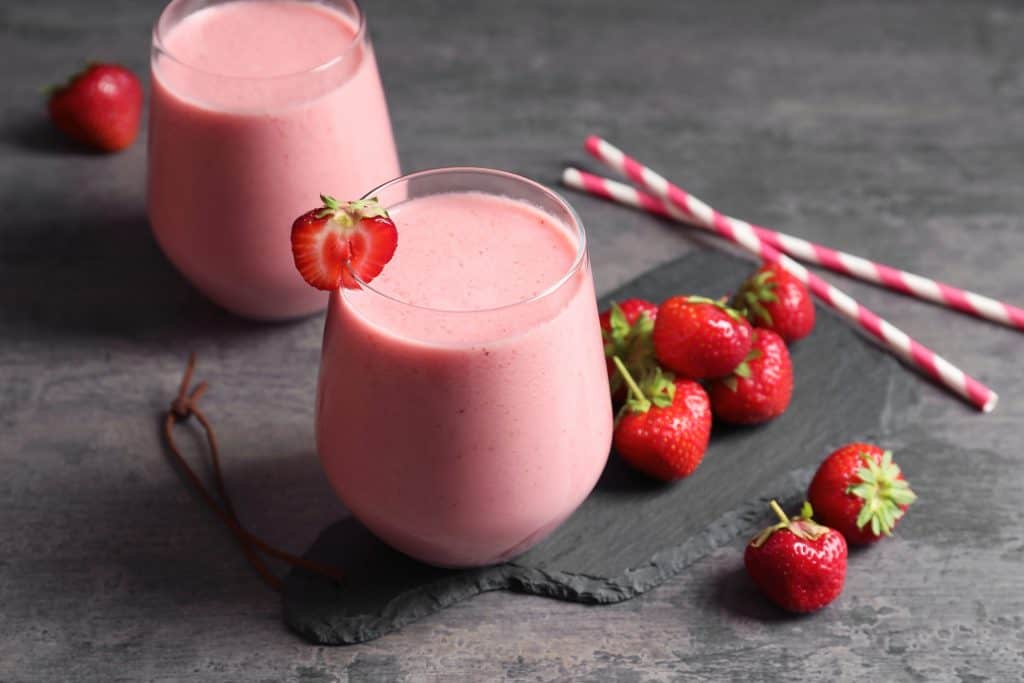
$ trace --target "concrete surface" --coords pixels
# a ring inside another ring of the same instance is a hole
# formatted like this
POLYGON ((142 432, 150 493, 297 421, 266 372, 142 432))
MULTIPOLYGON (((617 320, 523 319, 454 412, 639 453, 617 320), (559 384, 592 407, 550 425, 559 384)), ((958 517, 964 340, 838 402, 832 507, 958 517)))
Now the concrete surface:
MULTIPOLYGON (((652 681, 700 678, 723 680, 1019 680, 1024 664, 1024 540, 1021 507, 1024 394, 1019 333, 843 280, 853 294, 1002 392, 998 412, 983 417, 931 385, 913 410, 894 409, 891 445, 935 442, 937 457, 912 474, 922 498, 894 540, 852 557, 848 587, 837 605, 811 618, 790 619, 757 600, 741 572, 741 544, 718 551, 679 577, 635 600, 601 609, 503 593, 481 596, 363 647, 311 648, 283 628, 278 598, 264 588, 222 528, 185 489, 160 452, 157 426, 190 349, 200 352, 199 374, 212 383, 206 406, 221 433, 230 482, 243 517, 258 533, 298 551, 339 511, 315 464, 310 424, 321 320, 265 327, 235 320, 204 301, 167 265, 149 235, 143 208, 144 144, 112 158, 86 154, 54 138, 42 114, 39 90, 90 59, 118 60, 145 73, 149 30, 162 0, 5 0, 0 6, 0 487, 0 681, 250 681, 533 680, 652 681)), ((586 160, 578 145, 588 132, 600 132, 730 213, 1021 303, 1024 280, 1024 7, 1011 1, 713 2, 577 0, 495 3, 366 1, 405 168, 468 164, 503 167, 554 184, 564 162, 586 160)), ((647 217, 570 194, 588 228, 601 292, 695 247, 691 236, 647 217)))

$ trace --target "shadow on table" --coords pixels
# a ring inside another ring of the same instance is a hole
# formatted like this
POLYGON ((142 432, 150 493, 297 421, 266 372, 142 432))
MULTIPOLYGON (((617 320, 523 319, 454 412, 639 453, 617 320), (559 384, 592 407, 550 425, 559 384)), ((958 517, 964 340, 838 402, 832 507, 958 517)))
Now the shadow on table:
POLYGON ((24 159, 51 156, 43 165, 33 165, 14 180, 3 197, 6 211, 0 257, 0 325, 7 334, 28 333, 23 336, 42 343, 49 338, 129 338, 136 341, 187 335, 226 335, 269 327, 241 320, 214 306, 192 288, 166 260, 152 237, 142 198, 144 163, 141 153, 145 138, 137 140, 134 149, 118 154, 103 154, 75 142, 57 130, 42 111, 14 112, 0 128, 0 147, 24 159), (130 197, 111 197, 116 188, 130 193, 130 197), (98 183, 97 176, 114 176, 98 183))
POLYGON ((108 153, 96 150, 73 140, 56 128, 44 111, 34 111, 29 115, 16 119, 0 132, 4 141, 17 148, 37 154, 45 154, 79 156, 102 156, 108 153))
POLYGON ((630 496, 648 494, 669 493, 673 484, 664 482, 643 473, 626 463, 616 452, 612 451, 599 479, 595 487, 599 491, 614 495, 630 496))
POLYGON ((736 616, 766 622, 783 622, 800 620, 806 616, 787 612, 772 603, 762 595, 752 581, 741 564, 735 568, 724 570, 713 577, 712 602, 715 606, 736 616))
POLYGON ((198 333, 221 336, 268 329, 276 326, 247 322, 216 307, 196 291, 170 266, 152 237, 148 221, 140 208, 91 216, 63 212, 58 201, 49 205, 41 200, 39 208, 29 224, 22 224, 5 231, 0 263, 5 281, 0 289, 0 317, 8 328, 26 328, 35 336, 124 338, 170 342, 198 333))
MULTIPOLYGON (((223 614, 226 607, 272 613, 279 607, 279 596, 267 587, 247 562, 240 546, 218 516, 207 509, 181 476, 171 474, 172 465, 160 448, 141 455, 152 461, 144 468, 167 467, 167 476, 149 475, 146 482, 129 486, 111 476, 82 484, 76 492, 54 484, 40 493, 55 501, 75 499, 74 514, 61 519, 59 535, 75 549, 67 551, 68 562, 58 552, 49 570, 34 578, 42 591, 55 584, 69 604, 102 602, 111 616, 142 609, 158 620, 163 610, 187 608, 193 615, 223 614)), ((223 445, 225 479, 240 519, 247 530, 270 544, 295 554, 302 554, 325 526, 347 515, 331 491, 313 453, 303 450, 275 457, 272 444, 257 452, 240 453, 228 438, 223 445)), ((200 453, 202 437, 179 425, 176 435, 187 459, 213 492, 206 453, 200 453)), ((288 573, 288 565, 272 559, 266 563, 281 579, 288 573)))

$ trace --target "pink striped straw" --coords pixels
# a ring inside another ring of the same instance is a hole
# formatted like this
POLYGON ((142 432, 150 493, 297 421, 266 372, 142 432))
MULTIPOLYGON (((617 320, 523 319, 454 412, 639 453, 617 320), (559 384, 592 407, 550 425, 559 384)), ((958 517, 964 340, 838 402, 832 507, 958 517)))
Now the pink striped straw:
MULTIPOLYGON (((800 260, 827 268, 842 274, 886 287, 895 291, 1024 331, 1024 309, 986 296, 825 246, 754 224, 744 223, 763 241, 780 251, 800 260)), ((632 189, 624 185, 627 191, 616 188, 615 194, 602 196, 692 225, 696 222, 692 215, 662 202, 658 197, 636 190, 635 201, 625 200, 632 189)), ((591 137, 586 142, 587 150, 598 159, 638 183, 643 183, 639 176, 631 175, 640 173, 639 166, 616 165, 614 157, 602 157, 602 150, 616 149, 601 138, 591 137)), ((578 188, 588 192, 604 183, 619 185, 616 181, 579 171, 580 177, 587 186, 578 188)))
MULTIPOLYGON (((716 233, 764 260, 777 263, 807 285, 811 291, 832 308, 876 338, 893 353, 977 407, 984 412, 992 412, 999 398, 996 393, 896 327, 856 301, 844 292, 823 280, 758 236, 748 223, 723 215, 600 138, 592 137, 587 140, 588 151, 629 177, 669 205, 680 210, 698 226, 716 233)), ((589 187, 578 170, 568 168, 563 176, 565 184, 587 190, 605 197, 618 198, 600 178, 601 191, 592 180, 589 187)), ((626 203, 648 208, 638 195, 626 203)), ((621 193, 621 188, 612 188, 621 193)))

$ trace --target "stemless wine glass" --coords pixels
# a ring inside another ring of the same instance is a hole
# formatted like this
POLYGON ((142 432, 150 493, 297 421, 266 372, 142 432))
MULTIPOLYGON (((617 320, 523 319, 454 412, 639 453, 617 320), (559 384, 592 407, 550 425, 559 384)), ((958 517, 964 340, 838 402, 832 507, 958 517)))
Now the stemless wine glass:
MULTIPOLYGON (((479 566, 511 559, 547 536, 578 507, 595 485, 608 456, 613 424, 594 288, 583 226, 571 206, 547 188, 513 173, 475 168, 426 170, 399 178, 371 191, 394 216, 399 232, 398 253, 389 268, 404 268, 413 260, 428 278, 441 277, 458 287, 459 270, 480 253, 470 239, 460 239, 459 226, 446 224, 442 236, 449 258, 434 259, 403 255, 403 225, 415 199, 471 196, 524 203, 539 220, 563 227, 566 268, 527 299, 482 310, 439 310, 418 304, 415 295, 400 297, 379 281, 331 293, 323 342, 316 412, 317 450, 327 477, 347 508, 384 542, 417 559, 439 566, 479 566)), ((515 240, 508 220, 478 207, 468 215, 515 240)), ((498 262, 493 278, 532 278, 530 264, 498 262)), ((552 248, 539 243, 528 248, 552 248)))
POLYGON ((295 269, 289 246, 290 225, 299 214, 319 204, 319 192, 352 199, 400 172, 386 102, 362 12, 354 0, 172 0, 154 26, 151 57, 152 97, 149 136, 148 209, 154 236, 171 262, 202 292, 219 305, 241 316, 267 320, 294 318, 324 309, 328 297, 306 285, 295 269))

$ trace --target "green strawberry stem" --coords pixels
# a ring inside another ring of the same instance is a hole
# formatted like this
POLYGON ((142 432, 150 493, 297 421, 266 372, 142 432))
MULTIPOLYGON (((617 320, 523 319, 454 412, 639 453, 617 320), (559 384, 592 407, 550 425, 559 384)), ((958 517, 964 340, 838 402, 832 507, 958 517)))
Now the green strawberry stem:
POLYGON ((778 298, 774 291, 779 284, 774 281, 775 273, 771 270, 766 270, 750 277, 743 283, 730 304, 742 313, 753 323, 755 318, 760 318, 766 325, 770 325, 774 322, 770 313, 762 304, 778 302, 778 298))
POLYGON ((625 382, 630 393, 638 403, 649 405, 649 401, 628 370, 626 366, 618 355, 614 355, 612 360, 621 376, 625 382))
POLYGON ((769 504, 771 508, 776 514, 779 518, 782 524, 787 525, 789 524, 790 520, 789 518, 781 507, 776 500, 772 499, 769 504))
POLYGON ((751 542, 752 547, 760 547, 775 533, 782 530, 787 530, 799 539, 814 541, 828 533, 830 529, 817 523, 811 519, 813 512, 809 503, 804 503, 800 517, 791 519, 786 514, 776 500, 772 499, 769 504, 771 508, 776 514, 780 521, 762 530, 751 542))
POLYGON ((367 200, 355 200, 342 203, 331 195, 319 194, 323 205, 317 214, 317 218, 331 217, 333 221, 346 228, 354 226, 363 218, 388 217, 388 213, 380 203, 377 197, 373 197, 367 200))

